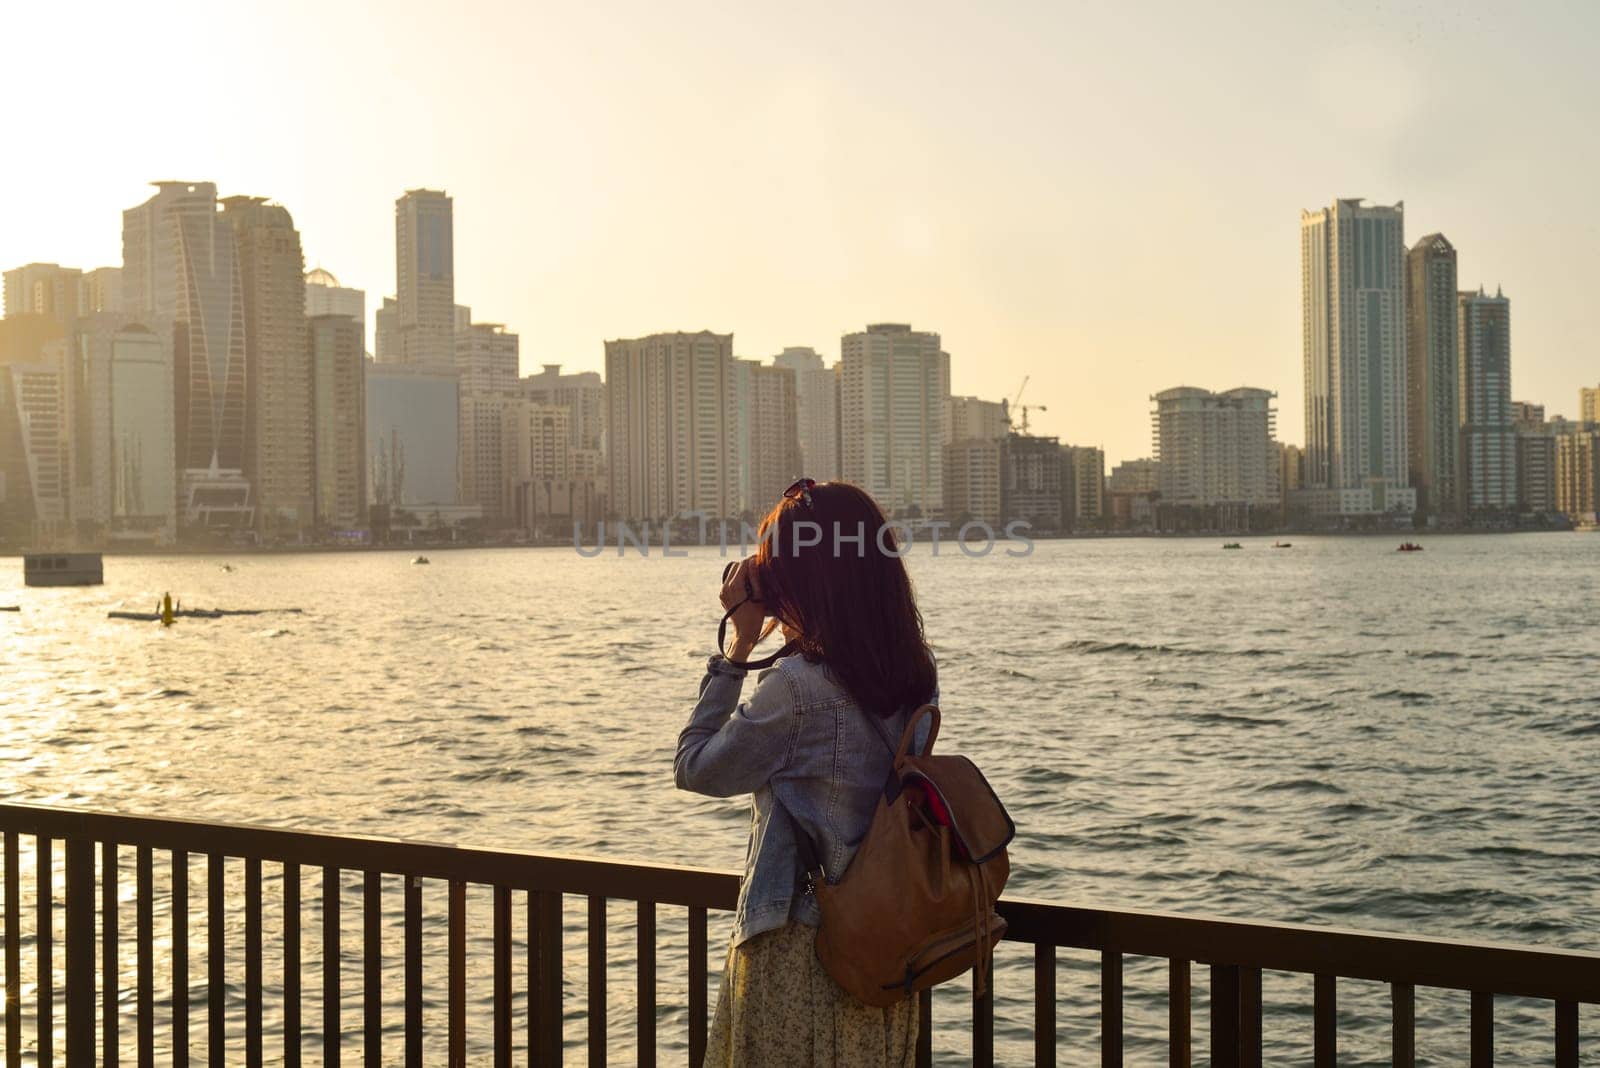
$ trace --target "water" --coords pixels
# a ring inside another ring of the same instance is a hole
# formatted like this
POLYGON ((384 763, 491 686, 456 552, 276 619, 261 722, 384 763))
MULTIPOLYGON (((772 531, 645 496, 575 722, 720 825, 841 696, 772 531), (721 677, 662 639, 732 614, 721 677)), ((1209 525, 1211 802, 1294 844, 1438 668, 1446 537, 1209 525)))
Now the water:
MULTIPOLYGON (((1288 551, 1251 539, 1236 553, 1204 539, 1040 542, 1031 557, 971 559, 919 545, 908 558, 941 667, 945 748, 976 757, 1019 825, 1009 892, 1031 897, 1600 949, 1599 698, 1593 682, 1599 662, 1600 539, 1576 534, 1429 538, 1423 554, 1396 554, 1391 539, 1298 539, 1288 551)), ((395 552, 239 558, 108 557, 103 588, 26 591, 16 560, 0 576, 0 604, 22 604, 21 614, 0 613, 0 797, 17 800, 732 868, 744 859, 745 805, 675 792, 670 759, 714 634, 720 560, 713 549, 678 558, 581 558, 569 549, 438 552, 426 568, 395 552), (165 589, 192 606, 305 608, 304 614, 182 622, 171 629, 104 618, 109 607, 148 608, 165 589)), ((1058 1018, 1063 1062, 1091 1061, 1098 1038, 1096 962, 1063 953, 1058 1018)), ((1001 947, 996 1052, 1005 1064, 1031 1058, 1031 961, 1024 947, 1001 947)), ((1267 1039, 1273 1064, 1309 1060, 1310 978, 1267 976, 1267 1039)), ((1341 984, 1341 1054, 1351 1063, 1387 1060, 1387 992, 1348 981, 1341 984)), ((1127 976, 1130 1062, 1164 1057, 1165 971, 1131 959, 1127 976)), ((1464 1060, 1466 995, 1418 992, 1419 1064, 1464 1060)), ((632 1047, 632 907, 612 905, 610 1040, 623 1061, 632 1047)), ((681 920, 662 909, 661 1056, 677 1059, 686 1003, 681 920)), ((1500 1053, 1549 1061, 1548 1006, 1501 1001, 1500 1053)), ((567 922, 568 1041, 584 1039, 582 902, 571 902, 567 922)), ((487 897, 472 898, 474 1041, 486 1040, 487 897)), ((960 990, 936 1002, 937 1046, 956 1064, 969 1055, 960 990)), ((306 1022, 319 1018, 317 885, 306 876, 306 1022)), ((345 892, 346 944, 359 953, 359 886, 345 892)), ((197 1003, 204 995, 204 947, 197 944, 190 967, 197 1003)), ((1205 975, 1195 971, 1196 1033, 1205 1032, 1205 975)), ((203 860, 194 860, 192 913, 204 904, 203 860)), ((384 986, 397 1024, 400 975, 390 967, 384 986)), ((399 927, 388 923, 385 961, 399 962, 399 927)), ((194 1045, 205 1046, 203 1003, 194 1008, 194 1045)), ((359 1031, 360 1002, 349 998, 343 1026, 359 1031)), ((360 973, 354 956, 345 961, 347 993, 360 973)))

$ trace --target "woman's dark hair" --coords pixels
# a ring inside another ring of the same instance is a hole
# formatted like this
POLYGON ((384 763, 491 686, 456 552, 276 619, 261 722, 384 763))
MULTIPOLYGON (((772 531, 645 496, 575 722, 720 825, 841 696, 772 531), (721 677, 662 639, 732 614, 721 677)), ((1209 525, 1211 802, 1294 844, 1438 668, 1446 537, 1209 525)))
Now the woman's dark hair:
POLYGON ((895 532, 870 494, 850 483, 826 482, 813 485, 807 494, 781 500, 762 522, 756 560, 762 597, 772 615, 800 632, 798 651, 811 662, 823 661, 837 682, 864 708, 884 718, 932 699, 937 672, 895 532))

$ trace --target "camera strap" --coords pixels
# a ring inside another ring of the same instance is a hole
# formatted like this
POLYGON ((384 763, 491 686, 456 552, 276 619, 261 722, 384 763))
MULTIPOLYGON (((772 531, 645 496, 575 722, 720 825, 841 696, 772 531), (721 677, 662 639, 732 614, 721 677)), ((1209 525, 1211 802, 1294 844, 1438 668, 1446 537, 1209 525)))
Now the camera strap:
MULTIPOLYGON (((787 642, 780 649, 768 656, 760 659, 748 661, 738 665, 748 670, 763 670, 774 665, 779 658, 789 655, 794 651, 797 643, 787 642)), ((719 625, 717 640, 718 652, 726 655, 725 633, 728 623, 736 611, 750 601, 748 597, 726 611, 719 625)))

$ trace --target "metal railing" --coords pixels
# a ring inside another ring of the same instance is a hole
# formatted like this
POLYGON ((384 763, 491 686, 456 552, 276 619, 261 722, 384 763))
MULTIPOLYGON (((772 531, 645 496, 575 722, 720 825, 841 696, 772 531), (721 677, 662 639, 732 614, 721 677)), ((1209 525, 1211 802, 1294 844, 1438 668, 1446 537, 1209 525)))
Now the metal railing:
MULTIPOLYGON (((5 1065, 18 1068, 23 1058, 21 870, 24 842, 31 842, 36 889, 32 930, 35 1063, 53 1066, 57 990, 62 990, 66 1065, 119 1064, 122 872, 130 849, 134 870, 135 1060, 141 1067, 155 1063, 157 947, 168 949, 160 974, 170 978, 171 1063, 189 1064, 189 861, 205 857, 207 994, 205 1008, 210 1064, 227 1063, 229 960, 227 872, 243 864, 243 1050, 247 1065, 264 1064, 263 865, 281 866, 281 973, 270 986, 281 993, 281 1062, 302 1064, 301 873, 322 876, 322 1064, 340 1064, 341 955, 340 878, 347 871, 361 876, 361 1054, 366 1065, 382 1064, 385 1025, 382 974, 383 876, 403 876, 403 1061, 421 1066, 424 1048, 424 882, 436 881, 446 889, 445 1042, 451 1066, 467 1063, 467 887, 492 892, 492 1063, 509 1066, 513 1055, 513 893, 525 895, 526 1048, 529 1064, 560 1064, 563 1054, 563 898, 587 898, 588 1064, 607 1063, 607 901, 636 902, 636 1063, 656 1064, 657 906, 687 909, 688 1061, 699 1066, 707 1035, 707 913, 735 906, 738 877, 728 872, 0 803, 4 856, 5 1065), (156 938, 153 907, 158 853, 170 872, 170 943, 156 938), (64 974, 57 986, 52 935, 57 897, 64 907, 64 974), (62 847, 64 893, 58 894, 54 849, 62 847)), ((1099 952, 1101 1064, 1123 1063, 1123 965, 1126 956, 1167 959, 1170 1064, 1187 1067, 1193 1057, 1192 964, 1209 965, 1211 1064, 1255 1067, 1262 1063, 1262 971, 1313 975, 1313 1063, 1336 1063, 1338 979, 1377 980, 1391 987, 1393 1064, 1414 1063, 1414 991, 1421 985, 1470 992, 1471 1064, 1488 1067, 1494 1060, 1494 995, 1511 995, 1552 1001, 1556 1065, 1578 1065, 1578 1004, 1600 1002, 1600 954, 1124 910, 1105 910, 1006 898, 1007 940, 1033 945, 1035 1063, 1056 1063, 1057 949, 1099 952)), ((993 990, 971 1000, 972 1061, 993 1064, 993 990)), ((918 1064, 932 1062, 932 997, 922 994, 918 1064)))

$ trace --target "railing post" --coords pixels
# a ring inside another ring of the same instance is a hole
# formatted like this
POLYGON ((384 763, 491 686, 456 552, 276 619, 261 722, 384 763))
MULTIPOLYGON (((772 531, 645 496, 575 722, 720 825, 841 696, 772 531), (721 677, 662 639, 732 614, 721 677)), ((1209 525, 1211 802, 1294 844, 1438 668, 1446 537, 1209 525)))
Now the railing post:
POLYGON ((1492 993, 1483 991, 1473 991, 1471 997, 1471 1068, 1492 1068, 1494 1060, 1494 1043, 1493 1022, 1494 1002, 1492 993))
POLYGON ((65 1014, 67 1068, 92 1068, 96 1061, 95 976, 95 905, 94 844, 92 840, 73 837, 65 841, 66 892, 65 943, 66 995, 65 1014))
POLYGON ((1578 1068, 1579 1061, 1578 1024, 1578 1009, 1576 1001, 1556 1001, 1555 1010, 1555 1054, 1556 1068, 1578 1068))
POLYGON ((116 843, 108 840, 102 843, 101 864, 101 984, 102 990, 101 1013, 102 1049, 101 1058, 104 1068, 117 1068, 120 1060, 119 931, 118 848, 116 843))
POLYGON ((640 900, 637 905, 636 949, 637 963, 637 1022, 638 1068, 656 1068, 656 918, 654 901, 640 900))
POLYGON ((706 1054, 707 1034, 707 945, 706 908, 702 906, 691 906, 688 911, 689 921, 689 1056, 690 1068, 700 1068, 706 1054))
POLYGON ((973 988, 971 1014, 972 1022, 972 1062, 975 1068, 993 1068, 993 1020, 994 978, 991 952, 988 961, 979 961, 973 972, 973 988), (987 967, 988 977, 982 993, 978 993, 977 967, 987 967))
POLYGON ((5 1010, 6 1068, 21 1068, 22 1060, 20 956, 19 857, 18 832, 9 830, 4 834, 4 891, 5 895, 4 916, 6 980, 5 991, 5 1010))
POLYGON ((1392 1044, 1391 1065, 1395 1068, 1414 1068, 1415 1053, 1414 1034, 1414 987, 1410 984, 1393 983, 1391 987, 1392 1007, 1392 1044))
POLYGON ((1056 1064, 1056 946, 1045 942, 1035 943, 1035 1002, 1034 1011, 1035 1053, 1034 1057, 1036 1068, 1045 1068, 1056 1064))
POLYGON ((1190 1068, 1192 1056, 1191 1000, 1191 969, 1189 960, 1171 959, 1169 967, 1169 1068, 1190 1068))
POLYGON ((916 1068, 932 1068, 932 988, 922 990, 918 997, 918 1030, 916 1060, 916 1068))
MULTIPOLYGON (((562 1064, 564 1039, 563 1000, 563 944, 562 895, 555 891, 537 891, 529 894, 530 954, 531 1012, 530 1065, 554 1066, 562 1064)), ((693 1044, 693 1024, 691 1019, 690 1043, 693 1044)))
POLYGON ((1240 1026, 1241 995, 1240 984, 1240 969, 1233 965, 1211 965, 1211 1043, 1213 1068, 1243 1068, 1243 1053, 1240 1026))
POLYGON ((447 1062, 450 1068, 465 1068, 466 1062, 466 978, 465 974, 466 920, 465 882, 457 878, 448 882, 447 939, 447 1062))
POLYGON ((1337 981, 1335 975, 1318 973, 1314 980, 1314 1068, 1337 1068, 1337 981))
POLYGON ((1107 950, 1102 952, 1101 1000, 1102 1044, 1101 1058, 1102 1068, 1121 1068, 1123 1061, 1123 962, 1121 952, 1113 950, 1107 950))
POLYGON ((588 1064, 593 1068, 605 1068, 607 1061, 607 979, 606 971, 607 941, 607 907, 606 898, 592 894, 588 899, 588 951, 587 955, 588 987, 588 1064))

